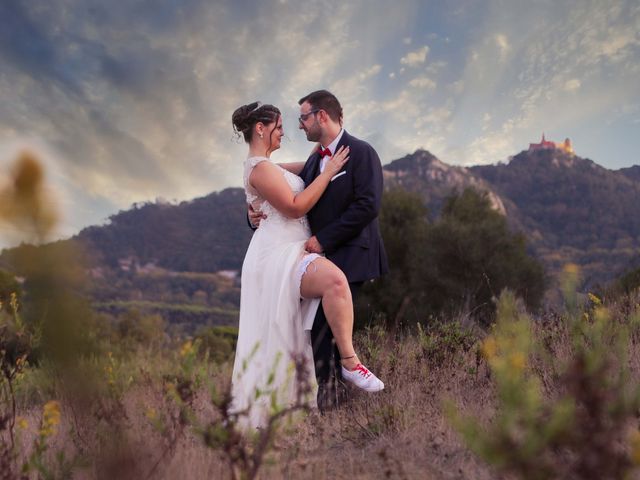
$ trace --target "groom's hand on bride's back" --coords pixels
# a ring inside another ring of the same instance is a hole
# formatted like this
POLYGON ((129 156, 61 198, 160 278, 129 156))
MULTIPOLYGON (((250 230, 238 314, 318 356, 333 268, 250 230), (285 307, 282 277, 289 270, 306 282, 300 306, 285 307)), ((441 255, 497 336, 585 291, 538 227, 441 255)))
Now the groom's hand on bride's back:
POLYGON ((323 249, 322 245, 318 241, 316 236, 313 236, 307 240, 304 247, 307 252, 312 253, 319 253, 317 254, 323 253, 323 249))
POLYGON ((248 204, 247 214, 250 227, 254 229, 258 228, 262 219, 267 218, 267 215, 258 210, 255 210, 252 205, 248 204))

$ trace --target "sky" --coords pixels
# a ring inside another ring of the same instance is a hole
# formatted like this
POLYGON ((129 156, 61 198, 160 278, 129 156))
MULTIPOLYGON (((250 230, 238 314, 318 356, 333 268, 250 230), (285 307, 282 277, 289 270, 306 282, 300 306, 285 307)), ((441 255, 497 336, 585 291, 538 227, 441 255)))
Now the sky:
MULTIPOLYGON (((640 163, 640 4, 637 0, 486 0, 412 1, 354 0, 350 1, 236 0, 0 0, 0 186, 17 151, 28 146, 41 155, 62 216, 57 236, 70 236, 88 225, 103 224, 109 216, 138 202, 187 200, 227 188, 242 186, 242 164, 248 148, 233 135, 231 115, 236 107, 258 100, 281 108, 287 138, 272 159, 285 162, 306 160, 312 146, 297 127, 298 99, 315 89, 330 89, 343 103, 346 130, 372 144, 385 164, 423 147, 448 164, 463 166, 503 162, 545 135, 558 143, 569 136, 577 153, 613 170, 640 163)), ((18 241, 7 226, 0 227, 0 247, 18 241)))

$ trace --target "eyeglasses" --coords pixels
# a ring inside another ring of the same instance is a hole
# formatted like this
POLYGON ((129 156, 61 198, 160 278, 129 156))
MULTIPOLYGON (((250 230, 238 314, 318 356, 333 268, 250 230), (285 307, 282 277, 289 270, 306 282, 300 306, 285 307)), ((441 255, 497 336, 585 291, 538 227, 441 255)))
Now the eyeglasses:
POLYGON ((316 113, 320 111, 322 109, 314 109, 304 114, 301 114, 299 118, 298 119, 301 124, 305 122, 308 118, 311 115, 316 113))

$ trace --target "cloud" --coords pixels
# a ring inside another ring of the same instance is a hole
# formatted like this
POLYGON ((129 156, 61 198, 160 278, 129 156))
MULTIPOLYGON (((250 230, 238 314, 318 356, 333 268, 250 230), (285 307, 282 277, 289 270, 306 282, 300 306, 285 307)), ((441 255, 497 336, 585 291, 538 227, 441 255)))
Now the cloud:
POLYGON ((303 160, 311 147, 297 128, 298 98, 314 89, 329 88, 343 102, 346 129, 375 145, 388 161, 420 146, 436 149, 444 161, 485 162, 503 159, 545 131, 571 136, 578 149, 589 141, 617 153, 621 138, 640 149, 634 135, 620 127, 637 126, 637 113, 622 114, 619 105, 637 104, 640 45, 640 5, 630 0, 550 2, 465 2, 456 9, 410 0, 390 10, 382 0, 327 1, 317 5, 269 0, 252 4, 251 15, 246 15, 246 2, 183 0, 177 8, 175 2, 117 2, 108 6, 99 0, 31 0, 27 2, 0 2, 0 156, 5 145, 23 142, 36 144, 52 158, 51 171, 75 209, 71 214, 77 226, 95 223, 131 203, 162 197, 182 200, 241 184, 246 145, 234 141, 229 118, 235 107, 258 99, 281 107, 287 138, 277 156, 278 161, 303 160), (602 136, 578 135, 585 126, 602 127, 602 136))
POLYGON ((381 18, 367 0, 346 3, 330 0, 324 5, 301 5, 273 0, 254 4, 250 17, 245 14, 245 5, 230 1, 183 0, 178 8, 174 2, 118 2, 108 7, 98 0, 35 0, 28 2, 0 2, 0 153, 6 145, 34 140, 56 160, 52 165, 76 208, 69 214, 76 227, 101 222, 106 216, 133 203, 160 197, 183 200, 242 183, 242 161, 247 147, 234 141, 229 116, 237 106, 257 99, 278 105, 283 110, 287 139, 278 155, 280 161, 305 159, 310 145, 297 129, 297 99, 318 87, 335 89, 349 120, 358 105, 366 104, 381 77, 385 65, 377 55, 379 46, 406 36, 406 25, 418 3, 411 1, 381 18), (79 206, 91 205, 94 217, 90 222, 79 206), (326 9, 332 12, 332 22, 326 22, 326 9))
POLYGON ((400 59, 401 64, 410 66, 411 67, 416 67, 424 63, 430 50, 429 46, 423 46, 423 47, 408 53, 400 59))
POLYGON ((378 64, 376 64, 362 72, 359 75, 360 80, 363 81, 377 75, 382 69, 382 65, 378 64))
POLYGON ((431 75, 437 75, 449 65, 448 62, 442 60, 438 60, 438 61, 431 62, 430 64, 426 66, 425 71, 431 75))
POLYGON ((476 137, 465 150, 463 156, 459 160, 462 165, 472 165, 492 163, 505 159, 504 152, 515 152, 519 149, 512 138, 499 132, 493 132, 484 136, 476 137))
POLYGON ((360 97, 365 94, 370 84, 381 71, 382 67, 379 63, 359 71, 355 71, 348 76, 346 76, 334 82, 329 86, 329 90, 335 93, 340 99, 342 103, 347 105, 354 102, 359 101, 360 97))
MULTIPOLYGON (((1 123, 42 138, 57 152, 73 181, 92 195, 107 197, 120 206, 168 192, 180 198, 206 193, 217 185, 238 184, 239 169, 219 168, 229 162, 229 153, 222 154, 216 145, 231 138, 229 113, 240 104, 258 98, 281 104, 284 96, 293 104, 303 94, 311 90, 346 58, 355 43, 346 37, 347 23, 354 10, 337 5, 337 13, 346 20, 333 22, 310 40, 307 27, 322 18, 321 9, 307 9, 307 16, 301 20, 290 15, 291 28, 279 29, 256 22, 238 29, 229 22, 230 10, 203 2, 188 2, 180 13, 171 6, 162 4, 132 30, 125 19, 136 15, 134 6, 98 11, 96 19, 86 12, 100 7, 99 2, 89 2, 86 8, 75 8, 76 1, 67 1, 64 14, 43 2, 34 2, 25 7, 15 4, 10 12, 4 1, 3 8, 13 21, 2 24, 17 25, 10 34, 15 38, 28 37, 30 41, 2 41, 2 53, 12 75, 0 89, 5 99, 10 91, 21 111, 3 112, 1 123), (290 73, 284 89, 268 71, 276 63, 290 73), (299 44, 296 57, 283 58, 281 53, 290 44, 299 44), (319 56, 314 48, 329 52, 337 41, 345 48, 319 56), (269 38, 267 50, 256 48, 256 38, 269 38), (262 98, 264 91, 280 91, 276 98, 262 98)), ((374 65, 360 76, 361 80, 375 75, 382 66, 374 65)), ((286 8, 282 6, 281 18, 286 18, 286 8)))
MULTIPOLYGON (((588 143, 592 138, 581 139, 575 132, 613 117, 615 106, 637 97, 638 55, 640 51, 640 37, 635 33, 640 25, 640 6, 625 0, 614 0, 606 4, 574 1, 553 8, 553 16, 549 14, 551 4, 523 4, 507 10, 497 2, 490 2, 486 9, 486 22, 469 42, 463 72, 455 81, 461 88, 453 88, 451 80, 446 90, 456 96, 457 106, 453 120, 456 143, 451 144, 449 150, 467 161, 486 163, 504 159, 532 140, 543 130, 555 132, 559 139, 571 135, 576 145, 588 143), (491 122, 485 121, 484 112, 491 116, 491 122)), ((611 153, 619 148, 610 147, 611 153)), ((603 160, 610 158, 609 152, 603 160)))
POLYGON ((511 46, 506 35, 502 34, 495 34, 494 39, 499 51, 499 57, 503 62, 511 51, 511 46))
POLYGON ((450 125, 449 123, 453 112, 450 105, 445 105, 445 106, 429 108, 427 112, 418 116, 415 121, 414 126, 417 128, 422 128, 427 125, 429 125, 437 131, 445 131, 450 129, 450 125))
POLYGON ((464 90, 464 80, 457 80, 457 81, 450 83, 452 84, 447 85, 447 90, 452 93, 458 95, 460 95, 464 90))
POLYGON ((571 92, 575 91, 579 89, 581 85, 581 81, 577 78, 573 78, 573 79, 566 81, 564 85, 564 90, 570 92, 571 92))
POLYGON ((408 84, 413 87, 418 88, 430 90, 434 90, 436 87, 436 82, 425 76, 421 76, 413 79, 408 84))
POLYGON ((482 129, 484 131, 488 130, 490 127, 491 122, 492 118, 491 114, 487 113, 485 113, 482 120, 483 120, 483 124, 482 129))

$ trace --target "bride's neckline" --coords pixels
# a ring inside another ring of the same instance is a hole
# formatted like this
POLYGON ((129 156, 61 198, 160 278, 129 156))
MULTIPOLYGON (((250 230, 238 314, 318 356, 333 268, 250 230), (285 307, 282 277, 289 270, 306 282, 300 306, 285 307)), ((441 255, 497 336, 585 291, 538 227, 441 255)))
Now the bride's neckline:
POLYGON ((247 157, 247 160, 249 160, 257 158, 265 159, 269 161, 271 161, 270 158, 262 155, 253 155, 255 156, 251 156, 247 157))

